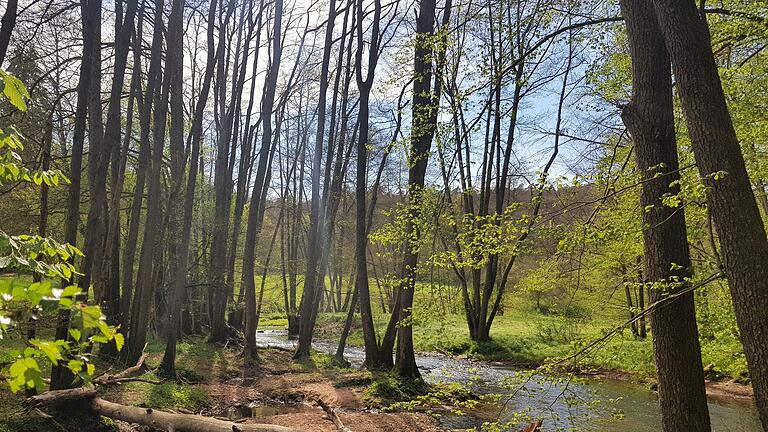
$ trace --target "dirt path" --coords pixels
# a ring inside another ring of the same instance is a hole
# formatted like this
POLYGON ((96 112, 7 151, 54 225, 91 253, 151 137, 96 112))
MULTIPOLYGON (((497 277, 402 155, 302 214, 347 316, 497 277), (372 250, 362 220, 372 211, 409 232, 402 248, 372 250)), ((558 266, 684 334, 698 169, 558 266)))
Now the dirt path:
MULTIPOLYGON (((290 353, 264 349, 260 352, 262 368, 249 374, 237 373, 235 369, 222 370, 210 365, 201 366, 196 372, 203 372, 206 382, 187 384, 207 394, 210 403, 197 414, 246 423, 266 423, 319 432, 335 432, 337 428, 327 414, 316 402, 319 398, 335 411, 342 422, 354 432, 415 431, 431 432, 443 430, 433 416, 423 413, 398 412, 394 413, 383 413, 375 409, 367 409, 364 400, 365 385, 371 383, 368 375, 359 371, 317 368, 292 362, 290 353)), ((139 404, 141 396, 123 391, 116 391, 108 396, 111 401, 127 404, 139 404)), ((220 354, 227 357, 221 363, 231 365, 239 364, 236 353, 223 349, 220 354)), ((122 424, 121 431, 134 431, 128 425, 122 424)), ((188 412, 182 409, 175 409, 180 412, 188 412)))

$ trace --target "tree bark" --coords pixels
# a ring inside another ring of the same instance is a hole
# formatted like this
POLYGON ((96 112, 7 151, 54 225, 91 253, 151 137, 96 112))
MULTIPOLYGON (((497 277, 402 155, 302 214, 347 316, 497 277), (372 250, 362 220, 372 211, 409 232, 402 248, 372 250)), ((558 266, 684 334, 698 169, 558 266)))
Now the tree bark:
POLYGON ((670 63, 653 9, 644 0, 621 0, 621 8, 626 23, 632 60, 633 89, 631 102, 622 109, 622 117, 634 142, 638 169, 642 172, 641 208, 643 221, 644 265, 645 280, 650 286, 651 303, 665 302, 651 312, 653 347, 659 385, 659 397, 664 431, 710 431, 710 426, 694 302, 693 292, 688 291, 692 270, 688 247, 684 210, 665 205, 663 201, 666 196, 679 194, 679 165, 676 146, 670 63))
POLYGON ((10 41, 12 33, 16 23, 18 4, 18 0, 8 0, 2 20, 0 22, 0 66, 2 66, 10 41))
MULTIPOLYGON (((412 309, 417 276, 419 231, 417 220, 421 217, 421 203, 424 190, 426 169, 437 122, 437 116, 440 94, 440 79, 436 80, 433 87, 433 75, 440 76, 439 70, 434 70, 434 53, 432 38, 434 34, 436 4, 435 0, 420 0, 416 22, 416 43, 414 57, 414 72, 411 128, 408 185, 408 215, 406 220, 404 254, 400 276, 398 299, 396 310, 398 324, 397 333, 397 346, 394 370, 397 376, 404 379, 416 379, 420 377, 414 354, 412 329, 412 309)), ((444 12, 444 19, 448 19, 451 5, 449 1, 444 12)))
POLYGON ((255 249, 264 213, 261 209, 264 204, 265 196, 264 191, 267 175, 271 159, 271 147, 273 135, 272 118, 278 75, 282 54, 282 30, 283 0, 276 0, 274 4, 274 17, 272 41, 272 56, 264 86, 264 94, 261 107, 262 140, 259 155, 259 163, 250 199, 250 204, 243 255, 243 289, 246 299, 246 322, 244 354, 246 365, 252 364, 256 359, 256 309, 257 311, 255 288, 255 249))
POLYGON ((325 205, 327 201, 323 200, 320 193, 321 181, 321 169, 326 121, 329 67, 333 42, 333 33, 336 16, 336 0, 330 0, 321 65, 320 83, 318 102, 317 128, 311 175, 310 222, 307 245, 307 265, 300 307, 299 334, 295 359, 309 359, 314 328, 314 319, 322 294, 322 287, 324 283, 325 269, 321 262, 321 255, 325 249, 326 239, 324 228, 326 213, 325 205))
MULTIPOLYGON (((134 32, 134 24, 138 6, 138 0, 129 0, 124 18, 117 16, 115 48, 115 60, 113 77, 108 105, 107 119, 99 153, 92 145, 89 151, 89 169, 93 168, 89 186, 91 197, 91 208, 98 204, 98 211, 94 215, 89 209, 88 232, 100 232, 100 238, 95 239, 92 245, 94 257, 93 279, 96 301, 101 304, 109 323, 116 325, 119 319, 120 286, 114 283, 115 276, 119 280, 119 275, 113 275, 113 261, 119 258, 113 254, 119 240, 118 225, 105 223, 116 219, 119 224, 119 200, 122 190, 112 189, 111 214, 103 214, 102 210, 107 208, 106 191, 106 179, 111 155, 119 153, 121 132, 122 96, 127 66, 127 60, 131 45, 131 36, 134 32), (101 246, 102 250, 96 251, 101 246), (90 220, 94 216, 96 220, 90 220)), ((120 166, 116 164, 112 166, 113 173, 119 176, 120 166)), ((97 102, 101 106, 100 96, 97 102)))
MULTIPOLYGON (((78 85, 72 152, 69 175, 70 185, 68 196, 64 238, 66 242, 73 245, 77 245, 77 236, 80 220, 80 209, 83 153, 88 112, 91 76, 95 42, 93 38, 94 32, 87 30, 92 24, 86 2, 81 2, 81 17, 83 28, 83 50, 78 85)), ((69 369, 55 364, 51 370, 51 389, 61 389, 70 386, 74 377, 69 369)), ((55 338, 59 340, 65 340, 69 338, 68 332, 69 326, 69 311, 62 311, 58 314, 55 338)))
POLYGON ((693 0, 654 0, 656 15, 671 58, 696 162, 707 189, 707 197, 721 245, 725 271, 732 297, 741 340, 743 344, 761 421, 764 429, 768 430, 768 346, 765 342, 768 338, 768 241, 746 169, 744 160, 724 96, 706 25, 701 18, 693 0))
MULTIPOLYGON (((139 231, 142 205, 146 180, 146 175, 149 163, 149 123, 148 110, 151 110, 151 98, 142 96, 141 86, 137 85, 134 96, 136 100, 138 110, 140 129, 138 164, 135 171, 136 178, 130 212, 128 218, 128 232, 122 255, 122 291, 120 299, 120 312, 119 321, 124 332, 129 328, 131 307, 133 294, 134 282, 133 275, 139 231)), ((141 55, 143 33, 144 11, 146 9, 142 1, 133 48, 134 74, 140 78, 142 74, 141 55)), ((149 94, 150 87, 154 88, 156 83, 151 72, 147 79, 147 94, 149 94)))
MULTIPOLYGON (((152 135, 151 163, 149 169, 149 181, 147 197, 147 214, 140 256, 139 267, 131 315, 130 329, 125 357, 129 360, 135 360, 140 354, 145 344, 154 293, 153 277, 161 263, 157 261, 157 245, 162 223, 162 192, 161 188, 162 166, 162 159, 165 137, 171 74, 167 73, 163 76, 161 88, 152 89, 148 84, 147 91, 149 100, 149 89, 154 91, 153 99, 154 111, 152 135)), ((152 48, 152 62, 156 63, 150 65, 150 79, 153 79, 153 69, 159 81, 160 51, 163 37, 162 26, 158 25, 163 19, 164 0, 155 0, 155 24, 152 48)), ((145 106, 144 121, 148 120, 149 114, 145 106)))

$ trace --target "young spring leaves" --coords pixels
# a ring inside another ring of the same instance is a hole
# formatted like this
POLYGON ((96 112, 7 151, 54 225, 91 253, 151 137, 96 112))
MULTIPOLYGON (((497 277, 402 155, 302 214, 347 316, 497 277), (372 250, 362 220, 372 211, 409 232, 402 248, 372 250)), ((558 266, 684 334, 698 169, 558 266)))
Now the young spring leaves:
MULTIPOLYGON (((80 287, 70 284, 77 273, 73 261, 76 256, 82 257, 83 253, 75 246, 44 237, 29 235, 10 235, 0 230, 0 271, 13 271, 17 273, 32 273, 40 275, 42 280, 31 284, 13 280, 0 280, 0 338, 19 324, 33 322, 42 311, 53 312, 67 309, 70 313, 69 340, 29 339, 24 349, 11 353, 16 359, 8 369, 8 382, 12 393, 27 388, 42 390, 44 386, 41 369, 41 361, 57 365, 62 361, 82 382, 89 382, 96 368, 90 361, 90 346, 96 343, 114 342, 119 351, 125 341, 117 328, 108 324, 99 307, 79 300, 82 291, 80 287), (59 283, 51 280, 63 281, 62 287, 58 288, 59 283)), ((20 181, 41 185, 56 186, 61 179, 68 181, 58 170, 31 172, 23 167, 21 158, 18 153, 23 147, 20 134, 11 126, 0 130, 0 183, 20 181)), ((4 98, 18 111, 26 111, 29 95, 21 80, 0 70, 0 99, 4 98)))

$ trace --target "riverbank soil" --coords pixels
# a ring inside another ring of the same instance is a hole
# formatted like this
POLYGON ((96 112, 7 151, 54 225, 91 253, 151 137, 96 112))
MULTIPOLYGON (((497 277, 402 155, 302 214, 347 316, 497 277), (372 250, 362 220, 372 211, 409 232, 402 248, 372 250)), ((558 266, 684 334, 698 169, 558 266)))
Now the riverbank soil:
MULTIPOLYGON (((309 363, 294 363, 290 352, 271 349, 260 350, 260 367, 251 371, 242 371, 239 366, 242 362, 236 349, 215 347, 201 341, 181 344, 178 372, 180 381, 155 384, 144 382, 133 382, 109 389, 102 395, 103 399, 118 403, 181 413, 198 414, 243 423, 267 423, 309 431, 330 432, 338 430, 328 413, 319 405, 324 404, 337 415, 340 421, 354 431, 444 431, 433 416, 426 413, 404 412, 381 412, 381 407, 370 406, 376 402, 366 395, 366 388, 372 383, 372 376, 366 372, 328 367, 329 357, 316 354, 309 363)), ((56 431, 98 432, 114 431, 129 432, 149 430, 119 421, 91 416, 83 416, 77 412, 44 412, 36 410, 28 411, 23 408, 23 397, 10 394, 4 384, 0 391, 0 432, 23 432, 56 431)), ((157 366, 162 358, 162 344, 149 346, 147 363, 150 368, 157 366)), ((158 380, 151 371, 141 377, 149 380, 158 380)))

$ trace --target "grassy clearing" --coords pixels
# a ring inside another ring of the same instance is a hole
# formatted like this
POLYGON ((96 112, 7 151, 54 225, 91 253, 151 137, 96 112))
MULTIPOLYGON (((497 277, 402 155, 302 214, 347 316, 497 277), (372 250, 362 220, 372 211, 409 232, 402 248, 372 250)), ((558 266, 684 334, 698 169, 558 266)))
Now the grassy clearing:
MULTIPOLYGON (((545 315, 523 306, 508 311, 495 320, 491 333, 492 341, 478 343, 471 341, 464 317, 458 314, 434 315, 417 310, 415 314, 414 335, 415 350, 426 352, 439 352, 484 360, 499 361, 523 365, 537 365, 551 359, 567 358, 601 337, 609 330, 623 321, 622 317, 599 316, 588 318, 568 318, 561 316, 545 315)), ((652 376, 655 372, 652 347, 650 336, 643 340, 636 339, 629 330, 625 330, 610 338, 598 348, 578 358, 577 366, 581 368, 601 368, 629 372, 641 378, 652 376)), ((711 338, 702 338, 702 355, 704 365, 712 365, 714 378, 718 375, 740 379, 745 376, 746 366, 741 345, 733 332, 724 331, 711 338)), ((344 313, 326 313, 319 316, 318 324, 321 337, 336 339, 346 318, 344 313)), ((363 344, 359 320, 348 338, 350 344, 359 346, 363 344)), ((386 327, 387 317, 379 313, 376 317, 376 324, 380 331, 386 327)))

